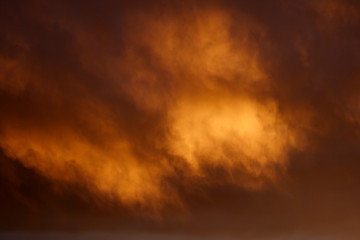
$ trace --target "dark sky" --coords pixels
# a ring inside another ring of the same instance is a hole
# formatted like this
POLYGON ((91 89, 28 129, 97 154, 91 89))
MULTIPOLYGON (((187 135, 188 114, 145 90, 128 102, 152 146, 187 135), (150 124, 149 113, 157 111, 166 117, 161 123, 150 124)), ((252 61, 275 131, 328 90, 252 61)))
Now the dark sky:
POLYGON ((360 239, 360 2, 355 0, 193 1, 86 1, 0 0, 0 239, 157 239, 360 239))

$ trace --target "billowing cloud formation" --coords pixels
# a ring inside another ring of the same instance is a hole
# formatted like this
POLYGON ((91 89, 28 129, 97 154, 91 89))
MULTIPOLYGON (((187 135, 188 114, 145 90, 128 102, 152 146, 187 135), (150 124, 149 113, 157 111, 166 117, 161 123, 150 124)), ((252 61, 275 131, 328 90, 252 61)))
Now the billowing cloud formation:
MULTIPOLYGON (((45 16, 47 21, 56 26, 57 33, 69 44, 64 46, 50 46, 47 50, 41 46, 36 50, 25 36, 17 36, 24 46, 16 45, 24 60, 16 56, 3 59, 5 65, 2 78, 2 90, 9 93, 9 97, 18 98, 30 97, 18 106, 26 105, 37 112, 24 113, 23 109, 5 113, 9 119, 3 121, 2 128, 1 145, 6 155, 37 171, 48 178, 69 182, 81 182, 100 194, 110 195, 126 203, 139 202, 145 204, 161 201, 168 196, 170 189, 163 190, 163 178, 173 175, 174 164, 182 164, 189 178, 194 182, 199 175, 210 183, 212 176, 203 172, 202 167, 220 167, 229 173, 234 183, 243 186, 259 185, 264 178, 274 178, 276 174, 272 168, 274 164, 284 165, 289 148, 297 147, 297 134, 279 112, 276 100, 271 95, 262 100, 255 97, 262 92, 262 88, 269 89, 269 80, 258 53, 258 44, 251 41, 250 26, 255 25, 255 34, 264 35, 253 19, 244 19, 250 24, 237 26, 226 12, 210 7, 191 11, 180 9, 172 14, 131 10, 124 16, 122 52, 117 54, 106 51, 96 50, 116 43, 106 43, 105 36, 94 29, 87 30, 61 17, 45 16), (50 59, 32 63, 31 51, 45 51, 43 57, 50 59), (238 37, 231 36, 231 28, 240 27, 242 35, 238 37), (58 57, 58 51, 65 52, 61 63, 53 63, 53 59, 58 57), (78 69, 71 69, 71 61, 78 65, 78 69), (248 174, 253 180, 241 179, 248 174), (50 51, 56 51, 53 56, 46 56, 50 51), (261 85, 260 90, 251 85, 261 85), (29 114, 33 117, 33 121, 29 120, 29 114), (52 49, 59 47, 66 49, 52 49)), ((217 179, 220 183, 225 179, 217 179)))
MULTIPOLYGON (((204 231, 195 219, 206 220, 209 227, 217 225, 216 214, 224 215, 231 224, 220 231, 234 230, 237 222, 243 226, 241 231, 253 232, 253 224, 267 212, 276 209, 281 222, 301 227, 306 218, 301 210, 302 202, 311 206, 304 214, 322 205, 309 197, 322 188, 321 199, 341 192, 337 186, 329 190, 323 183, 324 179, 340 177, 339 186, 347 186, 352 191, 358 179, 352 171, 358 166, 352 159, 356 159, 359 133, 359 69, 359 6, 355 1, 278 1, 258 3, 247 1, 206 1, 179 2, 157 1, 150 3, 142 1, 125 2, 109 1, 102 3, 90 1, 86 3, 66 1, 3 2, 1 10, 0 87, 0 143, 5 193, 28 208, 38 209, 41 201, 53 201, 29 197, 25 192, 16 190, 24 181, 21 176, 26 176, 48 189, 50 199, 69 194, 71 201, 85 202, 85 209, 97 209, 96 214, 129 216, 149 214, 166 218, 176 213, 195 213, 196 217, 188 221, 191 231, 204 231), (230 207, 242 217, 235 218, 226 206, 230 207), (288 214, 294 216, 294 221, 286 221, 288 214), (229 193, 235 200, 226 200, 229 193), (239 209, 237 202, 245 205, 239 209), (213 216, 207 219, 206 212, 213 216), (346 174, 350 180, 344 180, 346 174)), ((353 206, 335 198, 330 205, 353 206)), ((322 209, 317 217, 332 219, 322 209)), ((350 226, 357 219, 354 215, 348 218, 350 226)), ((261 226, 268 231, 278 227, 261 226)), ((356 200, 358 193, 348 194, 356 200)), ((60 205, 68 200, 56 200, 60 205)))

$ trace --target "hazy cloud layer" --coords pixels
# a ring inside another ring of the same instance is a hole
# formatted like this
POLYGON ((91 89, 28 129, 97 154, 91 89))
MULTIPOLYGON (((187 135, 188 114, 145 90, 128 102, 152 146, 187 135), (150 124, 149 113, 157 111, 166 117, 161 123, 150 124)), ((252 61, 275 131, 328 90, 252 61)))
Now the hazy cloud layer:
POLYGON ((359 165, 360 149, 360 83, 360 7, 357 1, 279 1, 270 1, 61 1, 1 1, 0 10, 0 157, 1 230, 115 230, 137 232, 164 232, 178 236, 184 234, 202 236, 209 234, 270 238, 278 236, 325 236, 358 237, 360 189, 359 165))

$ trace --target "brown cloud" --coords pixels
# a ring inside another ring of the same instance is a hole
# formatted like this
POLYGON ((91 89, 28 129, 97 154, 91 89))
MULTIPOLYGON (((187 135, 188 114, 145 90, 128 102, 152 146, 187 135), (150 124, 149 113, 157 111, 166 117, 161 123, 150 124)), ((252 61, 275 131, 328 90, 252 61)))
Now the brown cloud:
MULTIPOLYGON (((91 208, 93 217, 101 222, 99 228, 111 228, 123 218, 132 219, 127 227, 136 227, 141 220, 149 228, 160 229, 153 218, 144 221, 148 213, 168 222, 162 231, 185 229, 189 232, 255 233, 258 225, 262 232, 274 233, 293 231, 328 232, 354 232, 353 224, 357 221, 355 200, 360 196, 355 187, 359 180, 355 171, 359 133, 358 96, 360 88, 358 84, 359 36, 356 30, 359 26, 359 5, 352 1, 291 1, 254 2, 246 1, 200 1, 171 3, 166 1, 98 2, 43 1, 19 2, 3 1, 0 42, 0 145, 2 152, 4 195, 10 195, 4 201, 12 210, 17 203, 25 209, 16 213, 34 217, 34 211, 41 211, 41 202, 52 202, 47 210, 56 218, 59 209, 74 210, 67 202, 77 202, 85 208, 71 215, 80 217, 86 227, 92 224, 82 218, 91 208), (43 186, 49 194, 34 191, 35 197, 26 193, 26 188, 35 190, 37 185, 43 186), (22 174, 29 177, 34 184, 24 185, 22 174), (227 223, 219 223, 219 215, 227 223)), ((48 225, 69 226, 60 219, 48 225)))

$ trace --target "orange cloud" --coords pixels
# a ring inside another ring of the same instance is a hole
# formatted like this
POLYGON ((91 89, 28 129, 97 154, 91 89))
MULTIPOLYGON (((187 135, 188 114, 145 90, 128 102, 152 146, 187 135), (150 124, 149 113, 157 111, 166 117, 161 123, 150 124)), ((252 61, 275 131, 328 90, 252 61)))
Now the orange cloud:
MULTIPOLYGON (((277 101, 272 96, 259 98, 259 92, 270 89, 268 74, 258 54, 257 43, 252 40, 250 31, 257 31, 261 35, 267 34, 257 22, 245 16, 242 24, 234 23, 226 11, 209 8, 184 11, 156 16, 151 13, 133 12, 124 18, 127 28, 124 38, 124 48, 121 54, 113 54, 106 51, 95 57, 96 49, 109 42, 114 44, 112 39, 98 36, 96 30, 88 32, 77 25, 69 25, 64 19, 46 20, 57 22, 66 30, 74 33, 73 51, 85 72, 91 73, 95 80, 78 79, 78 73, 68 73, 59 76, 59 81, 64 81, 64 89, 52 84, 39 73, 32 76, 27 90, 36 98, 41 97, 33 103, 33 108, 43 100, 48 104, 35 119, 33 123, 24 124, 20 118, 15 123, 5 122, 0 144, 8 156, 18 160, 27 167, 35 169, 41 174, 53 180, 82 184, 92 191, 113 200, 118 200, 126 205, 140 205, 156 209, 169 202, 179 203, 179 197, 174 189, 164 183, 165 179, 174 175, 174 161, 180 161, 188 177, 185 181, 204 181, 211 183, 230 182, 239 186, 260 189, 264 181, 275 180, 277 176, 274 166, 285 168, 288 151, 300 147, 297 130, 292 128, 279 110, 277 101), (97 88, 104 86, 114 95, 111 101, 97 94, 100 90, 90 88, 86 83, 96 80, 97 88), (209 167, 225 169, 228 175, 225 179, 215 179, 204 170, 209 167), (145 119, 156 116, 158 113, 162 125, 157 132, 147 128, 156 128, 155 123, 145 119), (243 34, 240 38, 232 36, 231 29, 239 26, 243 34), (128 101, 122 105, 117 105, 116 101, 128 101), (132 129, 132 121, 138 123, 132 129), (69 86, 73 92, 67 93, 69 86)), ((20 68, 15 63, 8 68, 20 68)))

